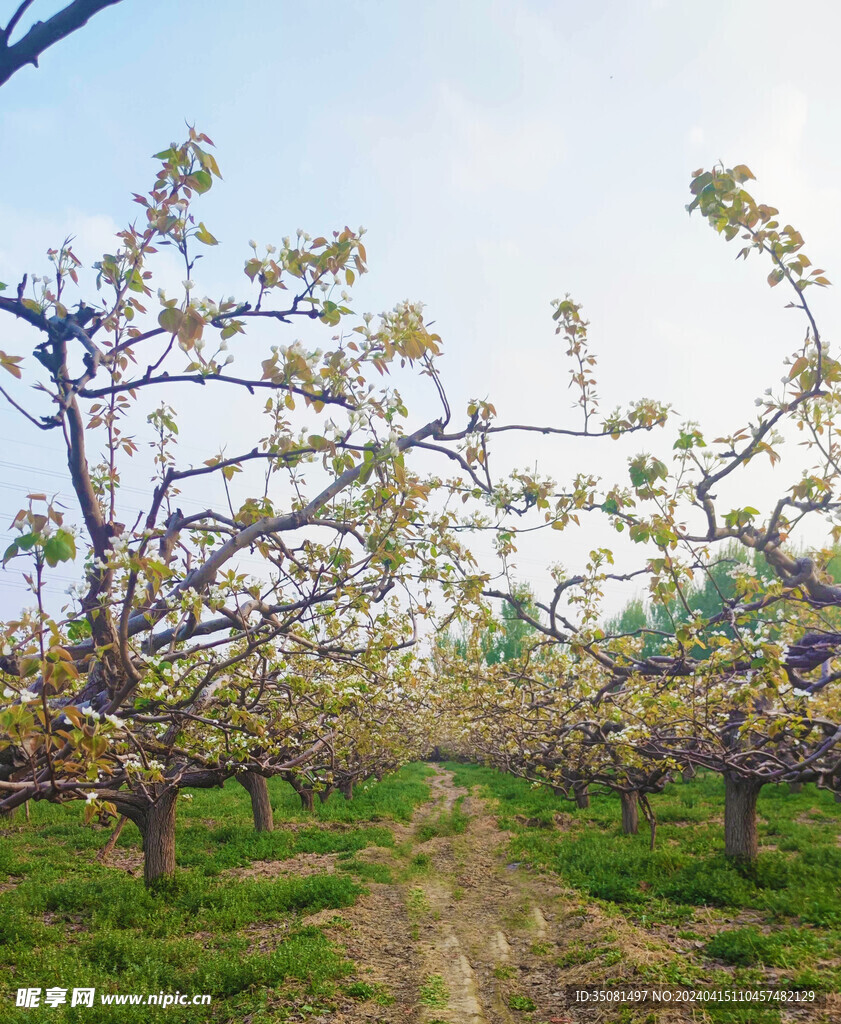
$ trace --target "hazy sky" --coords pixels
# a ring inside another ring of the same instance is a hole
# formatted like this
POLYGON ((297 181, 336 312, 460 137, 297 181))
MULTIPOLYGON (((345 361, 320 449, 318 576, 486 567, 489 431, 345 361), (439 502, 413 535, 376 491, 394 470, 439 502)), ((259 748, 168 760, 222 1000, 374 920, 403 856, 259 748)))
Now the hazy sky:
MULTIPOLYGON (((235 4, 210 0, 123 0, 0 88, 0 281, 47 269, 41 254, 71 231, 86 264, 111 247, 112 232, 137 213, 129 192, 147 189, 155 170, 150 155, 182 136, 186 120, 213 137, 224 179, 202 203, 202 217, 223 244, 197 275, 200 293, 239 292, 248 239, 274 243, 300 226, 316 235, 346 224, 366 226, 370 273, 354 292, 354 309, 378 311, 405 297, 423 300, 445 345, 444 374, 456 409, 474 396, 491 398, 503 420, 574 424, 563 356, 551 319, 550 300, 568 292, 586 308, 599 365, 603 409, 643 395, 673 403, 684 419, 700 420, 710 436, 739 426, 755 413, 753 400, 782 375, 780 361, 803 337, 803 326, 783 295, 766 287, 762 262, 734 263, 736 250, 685 211, 690 171, 717 161, 747 163, 756 175, 755 192, 803 232, 808 255, 835 280, 840 265, 839 5, 823 0, 796 8, 779 0, 575 2, 445 0, 301 4, 263 0, 235 4)), ((15 513, 27 488, 60 488, 65 477, 56 439, 22 425, 9 410, 0 407, 0 510, 15 513)), ((625 457, 645 447, 669 451, 673 432, 624 444, 520 446, 514 457, 563 479, 577 468, 625 477, 625 457)), ((236 400, 184 439, 191 462, 216 438, 251 437, 248 408, 236 400)), ((761 473, 741 502, 756 504, 783 489, 784 470, 761 473)), ((814 297, 827 339, 836 336, 838 303, 832 290, 814 297)), ((545 550, 530 549, 521 558, 519 575, 540 584, 545 550)), ((25 598, 11 573, 0 574, 0 614, 25 598)), ((550 553, 576 568, 589 543, 571 537, 550 553)), ((26 331, 4 322, 1 347, 24 355, 26 331)), ((31 14, 44 19, 64 4, 38 0, 31 14)), ((18 4, 0 1, 2 22, 18 4)), ((293 341, 296 329, 286 328, 276 341, 293 341)), ((143 476, 132 499, 142 505, 143 476)))

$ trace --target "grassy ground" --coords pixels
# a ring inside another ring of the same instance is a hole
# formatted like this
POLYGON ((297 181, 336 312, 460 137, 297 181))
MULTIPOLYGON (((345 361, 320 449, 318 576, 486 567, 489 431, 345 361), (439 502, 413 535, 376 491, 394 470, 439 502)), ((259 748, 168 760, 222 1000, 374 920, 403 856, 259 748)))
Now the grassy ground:
MULTIPOLYGON (((437 1018, 447 969, 461 961, 444 942, 439 960, 421 963, 419 939, 462 938, 485 1002, 493 985, 506 992, 506 1012, 526 1024, 543 1024, 542 1007, 559 983, 755 988, 772 985, 831 993, 841 990, 841 807, 809 785, 798 795, 767 786, 759 800, 760 859, 754 869, 737 869, 722 857, 723 789, 715 775, 673 785, 651 800, 659 819, 657 849, 651 853, 644 821, 639 836, 620 835, 618 798, 594 795, 590 810, 581 810, 550 792, 483 767, 450 764, 455 779, 434 780, 438 802, 429 804, 428 767, 412 765, 386 781, 360 789, 350 804, 337 794, 306 816, 290 786, 270 782, 277 832, 254 834, 247 793, 235 783, 180 800, 177 839, 178 877, 153 894, 143 887, 138 832, 128 825, 107 867, 94 860, 110 829, 83 826, 80 806, 33 805, 29 823, 20 817, 0 831, 0 1019, 27 1021, 169 1021, 265 1024, 331 1015, 340 1004, 348 1020, 395 1019, 409 1010, 437 1018), (96 1007, 14 1009, 14 992, 21 987, 95 987, 96 1007), (100 993, 162 993, 212 994, 211 1007, 102 1007, 100 993), (534 931, 534 899, 556 920, 544 939, 534 931), (510 944, 499 964, 487 943, 504 931, 510 944), (509 871, 499 859, 497 836, 509 862, 542 872, 509 871), (452 789, 453 783, 490 799, 487 806, 452 789), (413 956, 418 979, 400 992, 413 956)), ((708 1024, 777 1024, 786 1019, 775 1006, 707 1005, 696 1018, 708 1024)), ((640 1007, 617 1007, 616 1024, 636 1024, 656 1018, 640 1007)))
MULTIPOLYGON (((511 831, 510 860, 555 873, 582 896, 582 908, 595 901, 608 915, 629 920, 659 938, 666 936, 678 951, 671 965, 657 967, 650 980, 662 983, 750 988, 769 982, 779 986, 831 992, 841 991, 841 847, 838 840, 841 809, 828 794, 809 785, 799 794, 790 794, 786 787, 764 787, 758 803, 760 855, 755 867, 739 869, 723 858, 723 785, 719 777, 706 773, 691 782, 670 784, 664 793, 650 798, 658 821, 656 850, 648 850, 649 830, 641 815, 639 836, 621 835, 618 797, 596 794, 586 811, 544 789, 480 766, 450 764, 456 785, 479 787, 477 791, 498 801, 500 827, 511 831)), ((621 960, 621 947, 599 948, 573 941, 559 966, 621 960)), ((718 1021, 750 1020, 751 1024, 780 1020, 777 1009, 745 1008, 746 1018, 735 1007, 711 1008, 711 1019, 718 1021)))
POLYGON ((414 764, 382 782, 359 788, 351 803, 336 794, 305 817, 295 792, 279 779, 269 783, 278 832, 254 834, 248 794, 232 781, 223 790, 197 791, 179 801, 176 879, 152 895, 143 887, 137 829, 128 824, 114 852, 114 866, 101 866, 94 858, 110 831, 82 825, 80 805, 32 805, 30 822, 19 819, 0 830, 0 1019, 33 1022, 105 1021, 138 1022, 166 1016, 170 1021, 248 1021, 255 1024, 282 1019, 290 1007, 314 1009, 352 970, 318 928, 302 926, 300 919, 324 909, 350 907, 378 866, 355 860, 354 853, 368 846, 392 847, 394 839, 386 821, 408 821, 415 806, 428 798, 427 767, 414 764), (214 1005, 161 1010, 145 1007, 12 1008, 19 987, 94 987, 99 993, 211 993, 214 1005), (338 854, 336 873, 264 878, 219 873, 261 861, 280 861, 302 854, 338 854))

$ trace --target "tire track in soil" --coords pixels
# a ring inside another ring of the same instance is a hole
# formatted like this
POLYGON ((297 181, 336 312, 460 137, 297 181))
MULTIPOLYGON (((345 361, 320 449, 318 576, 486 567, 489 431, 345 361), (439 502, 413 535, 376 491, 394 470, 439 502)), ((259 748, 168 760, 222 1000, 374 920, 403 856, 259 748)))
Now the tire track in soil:
MULTIPOLYGON (((512 994, 532 998, 522 990, 521 975, 531 973, 529 945, 546 930, 547 922, 532 893, 524 893, 519 876, 516 880, 505 869, 501 855, 506 839, 482 800, 453 785, 450 772, 440 773, 432 781, 440 796, 435 812, 451 811, 457 799, 463 796, 462 810, 469 820, 464 835, 431 839, 422 846, 432 859, 430 875, 421 882, 430 908, 421 930, 420 947, 428 976, 439 974, 450 997, 446 1007, 421 1007, 420 1019, 427 1024, 440 1019, 452 1024, 510 1024, 520 1016, 508 1006, 512 994)), ((542 997, 538 1003, 541 1018, 552 1016, 562 1019, 559 1004, 551 1008, 542 997)))
MULTIPOLYGON (((579 903, 551 877, 533 874, 506 863, 507 836, 484 800, 454 785, 452 774, 436 766, 436 774, 427 778, 432 798, 417 811, 411 825, 394 825, 396 843, 413 842, 413 854, 424 852, 431 858, 428 870, 406 882, 391 884, 369 883, 369 892, 341 914, 346 925, 329 925, 336 912, 328 910, 305 920, 320 925, 358 966, 351 980, 381 987, 395 1000, 390 1005, 339 997, 335 1014, 313 1020, 320 1024, 525 1024, 535 1021, 556 1024, 611 1024, 619 1019, 615 1007, 568 1006, 565 985, 597 985, 593 963, 561 968, 556 962, 573 941, 617 927, 589 907, 584 917, 579 903), (415 831, 426 821, 452 810, 457 799, 463 796, 462 810, 469 818, 465 833, 418 842, 415 831)), ((358 856, 386 863, 399 873, 401 866, 391 851, 369 848, 358 856)), ((656 1024, 682 1024, 691 1020, 675 1007, 663 1007, 656 1024)), ((634 976, 633 964, 609 969, 614 976, 634 976)), ((640 940, 628 933, 629 944, 640 940)))

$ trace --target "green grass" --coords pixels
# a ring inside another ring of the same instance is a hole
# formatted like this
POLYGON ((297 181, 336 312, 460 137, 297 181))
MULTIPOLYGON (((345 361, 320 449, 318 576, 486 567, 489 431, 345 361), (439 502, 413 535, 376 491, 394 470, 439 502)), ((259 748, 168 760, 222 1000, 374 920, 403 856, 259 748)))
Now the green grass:
POLYGON ((536 1005, 529 997, 514 994, 509 997, 508 1005, 512 1009, 520 1011, 532 1011, 536 1009, 536 1005))
POLYGON ((417 917, 431 912, 431 909, 428 898, 424 890, 419 887, 413 887, 408 891, 407 898, 407 909, 410 917, 417 917))
POLYGON ((798 968, 805 959, 828 956, 830 952, 829 943, 826 937, 800 928, 788 928, 765 934, 753 925, 745 928, 722 931, 706 943, 706 950, 709 955, 730 964, 745 966, 760 964, 773 967, 798 968))
MULTIPOLYGON (((305 818, 294 790, 279 780, 269 782, 277 829, 271 834, 253 832, 248 794, 233 781, 220 790, 193 792, 193 800, 180 800, 176 844, 178 874, 151 891, 144 887, 141 874, 101 865, 94 858, 110 831, 81 824, 81 805, 32 804, 30 822, 21 817, 6 826, 0 848, 0 880, 14 886, 0 896, 0 1000, 3 1020, 70 1022, 138 1022, 177 1015, 179 1022, 248 1020, 265 1024, 288 1014, 284 1007, 330 1013, 337 983, 354 970, 318 928, 308 927, 301 919, 322 909, 351 907, 366 883, 391 880, 388 868, 355 856, 367 846, 394 846, 392 832, 379 822, 408 819, 416 805, 429 797, 425 765, 412 765, 379 783, 359 788, 351 803, 336 794, 305 818), (105 1007, 13 1008, 17 987, 94 987, 100 993, 208 993, 214 998, 211 1007, 105 1007), (256 860, 285 860, 302 853, 336 853, 343 857, 336 873, 268 878, 218 877, 226 868, 246 866, 256 860)), ((139 853, 139 833, 127 824, 116 851, 139 853)))
POLYGON ((455 802, 453 807, 449 812, 443 811, 436 816, 425 821, 418 829, 416 833, 417 840, 422 843, 438 837, 448 837, 463 834, 470 819, 462 810, 462 805, 465 797, 461 796, 455 802))
POLYGON ((443 979, 440 975, 429 975, 424 981, 419 990, 419 1002, 423 1005, 432 1008, 442 1008, 447 1006, 449 999, 449 993, 446 985, 443 979))
POLYGON ((361 879, 382 884, 389 884, 393 882, 393 878, 390 868, 386 865, 373 862, 367 862, 354 857, 347 860, 339 862, 337 866, 339 870, 346 871, 361 879))
MULTIPOLYGON (((761 980, 765 968, 783 969, 782 985, 841 991, 841 969, 825 964, 841 954, 841 850, 836 841, 841 811, 828 793, 808 784, 800 794, 790 794, 785 786, 763 788, 758 801, 759 857, 755 865, 741 868, 725 858, 723 850, 723 783, 717 775, 703 772, 689 783, 677 782, 650 798, 658 821, 656 851, 648 850, 648 827, 641 820, 639 836, 621 834, 619 797, 592 792, 590 809, 581 809, 549 790, 485 767, 451 763, 457 785, 477 790, 497 802, 500 824, 511 832, 508 859, 555 873, 587 899, 596 900, 607 914, 617 914, 644 928, 676 927, 691 935, 696 921, 720 920, 722 929, 705 943, 694 968, 680 964, 652 969, 651 980, 698 984, 722 963, 738 970, 756 969, 761 980), (752 915, 743 928, 737 925, 740 912, 752 915), (562 828, 546 828, 562 813, 562 828)), ((573 940, 558 960, 561 967, 594 961, 606 950, 573 940)), ((732 1005, 710 1013, 710 1021, 737 1023, 751 1018, 732 1005)), ((761 1021, 778 1021, 779 1011, 771 1007, 761 1021)))
POLYGON ((377 1005, 386 1006, 394 1005, 395 997, 390 994, 384 986, 377 984, 372 984, 365 982, 356 982, 344 988, 344 993, 351 998, 363 1001, 373 1000, 377 1005))
POLYGON ((249 796, 237 782, 229 781, 222 791, 196 791, 178 833, 177 858, 178 866, 191 867, 211 875, 228 868, 245 866, 255 860, 278 860, 304 853, 331 853, 354 852, 372 845, 393 846, 392 832, 383 827, 328 830, 317 825, 354 825, 391 820, 408 822, 416 806, 429 798, 429 789, 422 780, 431 772, 425 765, 409 765, 382 781, 356 787, 353 800, 347 801, 336 792, 324 803, 316 801, 313 814, 302 812, 299 798, 289 785, 278 779, 269 780, 269 791, 275 818, 280 821, 314 823, 313 827, 292 832, 255 833, 249 821, 249 796), (205 819, 213 819, 213 827, 204 823, 205 819))

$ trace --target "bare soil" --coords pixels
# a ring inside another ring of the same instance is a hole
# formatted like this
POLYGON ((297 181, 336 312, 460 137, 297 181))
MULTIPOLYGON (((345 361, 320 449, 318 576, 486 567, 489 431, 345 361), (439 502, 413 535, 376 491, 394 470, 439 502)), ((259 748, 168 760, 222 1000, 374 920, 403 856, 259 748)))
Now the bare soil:
POLYGON ((242 879, 261 880, 293 875, 302 877, 319 874, 334 873, 338 854, 301 853, 287 860, 257 860, 247 866, 227 869, 221 872, 220 878, 230 877, 242 879))

